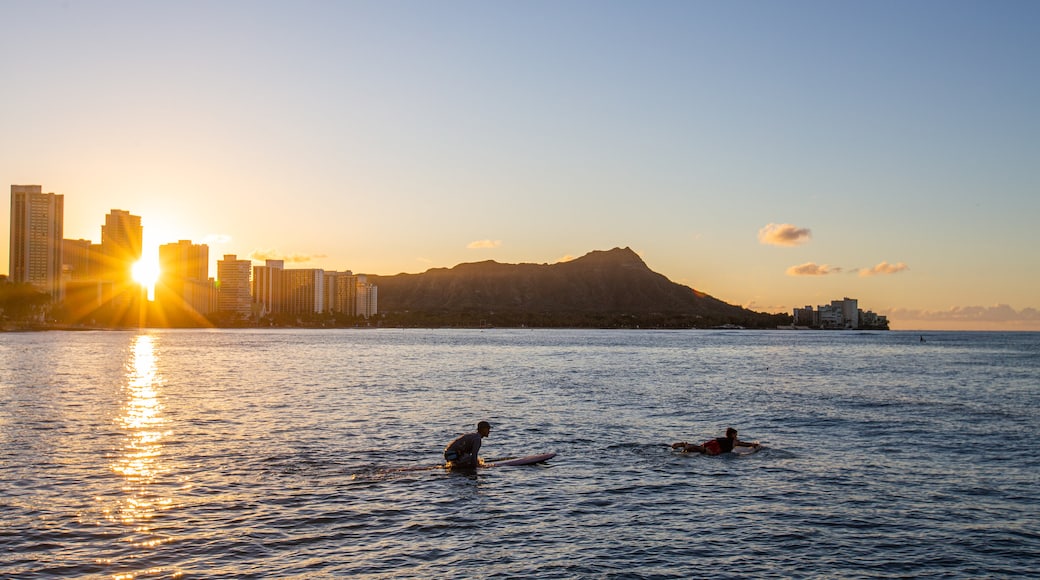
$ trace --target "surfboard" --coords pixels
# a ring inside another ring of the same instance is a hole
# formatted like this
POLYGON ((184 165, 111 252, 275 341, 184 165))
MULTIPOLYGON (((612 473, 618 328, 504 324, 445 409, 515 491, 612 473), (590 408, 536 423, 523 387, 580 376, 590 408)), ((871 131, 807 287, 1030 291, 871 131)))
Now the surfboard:
POLYGON ((516 466, 529 465, 544 462, 550 459, 556 455, 556 453, 547 453, 543 454, 531 455, 517 458, 498 461, 484 464, 483 467, 516 466))
POLYGON ((758 447, 734 447, 732 453, 736 455, 749 455, 759 451, 764 448, 760 446, 758 447))

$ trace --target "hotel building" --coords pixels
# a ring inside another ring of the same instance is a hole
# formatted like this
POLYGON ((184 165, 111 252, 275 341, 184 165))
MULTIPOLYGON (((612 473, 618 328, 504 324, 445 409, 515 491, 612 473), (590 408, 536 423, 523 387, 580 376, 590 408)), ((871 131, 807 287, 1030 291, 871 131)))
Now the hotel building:
POLYGON ((159 255, 160 275, 155 287, 155 301, 170 318, 185 317, 196 318, 217 310, 217 294, 214 280, 209 277, 209 247, 204 244, 194 244, 189 240, 181 240, 177 242, 161 245, 158 250, 159 255))
POLYGON ((48 293, 55 303, 63 299, 62 271, 63 229, 63 195, 42 192, 42 185, 11 185, 10 235, 10 256, 9 269, 11 282, 30 284, 39 291, 48 293))
POLYGON ((235 254, 228 254, 221 260, 217 262, 218 311, 230 313, 244 319, 249 318, 252 312, 252 304, 250 284, 250 278, 251 260, 239 260, 235 254))

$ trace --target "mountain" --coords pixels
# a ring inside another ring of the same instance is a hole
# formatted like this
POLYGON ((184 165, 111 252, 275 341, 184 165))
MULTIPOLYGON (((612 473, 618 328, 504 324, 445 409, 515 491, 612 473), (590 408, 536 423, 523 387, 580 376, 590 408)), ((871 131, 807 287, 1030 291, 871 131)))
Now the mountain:
POLYGON ((452 268, 435 268, 420 274, 400 274, 393 276, 368 275, 368 281, 378 286, 378 308, 385 323, 411 326, 463 325, 577 327, 637 327, 689 328, 733 324, 750 327, 772 327, 789 322, 786 316, 758 313, 732 305, 672 281, 650 269, 631 248, 616 248, 608 251, 595 251, 572 261, 554 264, 503 264, 493 261, 460 264, 452 268))

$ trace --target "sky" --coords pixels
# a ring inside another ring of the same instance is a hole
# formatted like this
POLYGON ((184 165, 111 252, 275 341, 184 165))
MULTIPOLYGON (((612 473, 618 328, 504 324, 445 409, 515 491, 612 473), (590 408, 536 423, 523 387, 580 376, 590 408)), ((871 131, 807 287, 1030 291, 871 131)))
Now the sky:
MULTIPOLYGON (((583 1, 105 1, 0 0, 0 180, 65 195, 65 238, 100 241, 100 227, 111 208, 142 216, 146 251, 182 239, 209 245, 212 263, 225 256, 286 260, 286 266, 390 275, 483 261, 549 264, 616 247, 631 247, 655 272, 732 304, 770 313, 855 297, 861 308, 889 316, 893 330, 1040 330, 1040 34, 1040 2, 1028 1, 583 1)), ((9 236, 0 236, 0 254, 9 254, 9 236)), ((9 225, 9 203, 0 219, 9 225)))

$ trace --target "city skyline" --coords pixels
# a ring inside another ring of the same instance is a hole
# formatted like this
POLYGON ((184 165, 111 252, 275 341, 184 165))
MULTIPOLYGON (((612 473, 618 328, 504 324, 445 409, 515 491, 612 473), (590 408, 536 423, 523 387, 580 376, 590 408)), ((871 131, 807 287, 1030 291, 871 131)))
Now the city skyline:
POLYGON ((10 82, 0 120, 12 137, 0 144, 0 176, 10 184, 36 184, 65 197, 65 239, 96 239, 98 217, 117 207, 143 217, 145 255, 179 239, 209 246, 211 276, 221 255, 388 276, 481 261, 550 263, 613 247, 632 247, 656 273, 756 312, 785 312, 851 295, 899 329, 1040 330, 1040 236, 1032 222, 1039 213, 1040 81, 1031 72, 1040 43, 1033 33, 1040 7, 1031 2, 840 5, 803 1, 780 5, 667 2, 651 4, 552 3, 423 5, 358 2, 307 5, 235 2, 144 5, 117 1, 103 4, 70 2, 7 3, 0 10, 10 29, 0 40, 0 70, 10 82))
POLYGON ((10 271, 5 284, 4 315, 17 323, 49 323, 74 325, 189 327, 222 325, 299 323, 321 317, 323 323, 341 324, 369 318, 378 312, 378 288, 353 271, 327 271, 322 268, 285 269, 283 260, 266 260, 263 266, 254 266, 252 260, 226 254, 216 262, 216 277, 209 276, 209 246, 182 239, 161 244, 152 251, 145 250, 142 217, 121 209, 112 209, 104 216, 99 244, 89 239, 64 239, 64 194, 44 193, 42 185, 10 185, 10 271), (34 295, 21 284, 36 290, 34 295))

